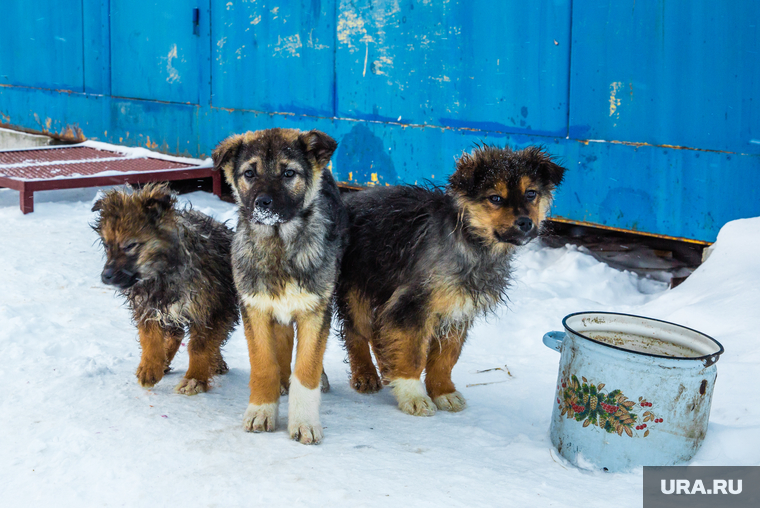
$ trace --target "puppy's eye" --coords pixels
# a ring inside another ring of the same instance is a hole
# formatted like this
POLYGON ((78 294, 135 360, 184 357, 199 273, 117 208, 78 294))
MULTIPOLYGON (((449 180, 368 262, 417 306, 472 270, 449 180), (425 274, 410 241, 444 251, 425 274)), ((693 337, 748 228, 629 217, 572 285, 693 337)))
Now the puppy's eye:
POLYGON ((497 195, 492 195, 488 197, 489 201, 495 204, 500 204, 503 202, 503 198, 501 196, 497 195))
POLYGON ((534 190, 527 190, 525 193, 525 198, 529 201, 533 201, 537 196, 537 192, 534 190))
POLYGON ((130 242, 124 246, 122 250, 126 252, 131 252, 137 249, 140 243, 136 242, 130 242))
POLYGON ((282 173, 282 176, 286 178, 290 178, 294 177, 296 173, 295 172, 294 170, 287 170, 282 173))
POLYGON ((244 176, 248 179, 252 179, 255 175, 255 174, 254 170, 250 169, 249 169, 244 172, 244 176))

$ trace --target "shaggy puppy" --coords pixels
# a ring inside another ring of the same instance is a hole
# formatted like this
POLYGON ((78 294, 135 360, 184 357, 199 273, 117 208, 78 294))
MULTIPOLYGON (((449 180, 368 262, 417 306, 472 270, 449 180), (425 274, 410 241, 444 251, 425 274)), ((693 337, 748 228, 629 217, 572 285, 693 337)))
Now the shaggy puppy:
POLYGON ((127 299, 138 328, 142 357, 136 374, 140 385, 147 388, 157 384, 168 370, 187 329, 191 338, 188 345, 189 368, 184 378, 175 388, 176 392, 191 395, 207 390, 210 376, 228 372, 220 350, 238 320, 238 306, 230 261, 232 233, 226 226, 199 212, 175 208, 176 199, 166 185, 148 184, 142 189, 131 193, 121 190, 111 190, 95 203, 92 210, 99 213, 93 228, 99 234, 108 257, 100 278, 106 284, 115 286, 127 299))
POLYGON ((244 429, 255 432, 274 431, 277 424, 279 396, 289 385, 289 414, 288 429, 291 437, 305 444, 318 443, 323 437, 319 416, 321 379, 323 391, 327 389, 322 363, 332 314, 332 300, 342 253, 347 219, 336 184, 327 165, 337 145, 331 137, 319 131, 302 132, 290 129, 270 129, 233 136, 223 141, 213 152, 215 167, 224 171, 226 179, 232 187, 240 211, 232 252, 234 278, 241 300, 242 313, 251 366, 249 404, 244 417, 244 429), (297 350, 294 374, 290 375, 294 322, 297 326, 297 350))
POLYGON ((554 189, 562 181, 564 170, 539 148, 532 147, 519 151, 483 145, 461 157, 445 191, 412 186, 380 187, 348 195, 345 200, 350 220, 349 242, 343 259, 337 295, 337 310, 343 324, 342 333, 351 367, 353 387, 360 392, 373 392, 381 389, 381 383, 391 385, 401 411, 418 416, 430 416, 438 409, 457 411, 464 409, 466 401, 451 382, 451 371, 457 361, 469 327, 475 318, 491 311, 504 299, 510 275, 510 261, 516 249, 536 236, 550 206, 554 189), (374 353, 381 377, 373 364, 370 347, 374 353), (426 373, 424 386, 420 378, 424 369, 426 373))

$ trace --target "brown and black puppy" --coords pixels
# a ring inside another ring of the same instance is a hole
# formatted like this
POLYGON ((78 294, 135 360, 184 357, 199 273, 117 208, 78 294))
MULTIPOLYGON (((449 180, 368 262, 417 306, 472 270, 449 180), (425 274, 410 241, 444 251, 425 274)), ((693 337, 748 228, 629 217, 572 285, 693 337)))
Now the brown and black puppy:
POLYGON ((244 417, 244 429, 255 432, 275 431, 281 387, 289 387, 289 414, 288 429, 291 437, 305 444, 318 443, 323 437, 319 416, 320 382, 324 391, 327 387, 322 363, 331 321, 333 295, 343 250, 347 219, 337 186, 327 165, 338 144, 330 136, 318 131, 303 132, 290 129, 271 129, 232 136, 220 143, 213 153, 215 167, 223 171, 234 192, 240 210, 232 252, 233 272, 239 294, 251 366, 249 404, 244 417), (297 328, 297 349, 294 373, 290 375, 294 322, 297 328))
POLYGON ((148 184, 143 188, 130 193, 123 190, 111 190, 95 203, 92 210, 99 213, 93 228, 99 234, 108 257, 100 278, 106 284, 115 286, 127 299, 138 328, 142 354, 137 373, 138 382, 144 387, 150 387, 162 380, 188 329, 190 337, 188 346, 189 368, 184 378, 175 388, 176 392, 191 395, 208 390, 209 377, 227 372, 227 366, 222 357, 221 348, 238 320, 238 302, 233 280, 230 256, 233 233, 226 226, 199 212, 192 210, 178 210, 175 206, 177 200, 166 185, 148 184))
POLYGON ((517 247, 525 244, 535 237, 550 207, 553 190, 562 182, 564 170, 539 148, 532 147, 519 151, 484 145, 461 157, 445 191, 412 186, 380 187, 347 195, 344 201, 349 213, 350 231, 337 290, 337 306, 352 373, 352 385, 358 392, 373 392, 390 383, 402 412, 427 417, 439 409, 457 411, 464 409, 466 401, 451 382, 451 371, 457 361, 469 327, 474 319, 491 311, 504 299, 510 276, 510 260, 517 247), (373 364, 370 347, 375 356, 381 377, 373 364), (424 386, 421 380, 422 372, 426 372, 424 386))

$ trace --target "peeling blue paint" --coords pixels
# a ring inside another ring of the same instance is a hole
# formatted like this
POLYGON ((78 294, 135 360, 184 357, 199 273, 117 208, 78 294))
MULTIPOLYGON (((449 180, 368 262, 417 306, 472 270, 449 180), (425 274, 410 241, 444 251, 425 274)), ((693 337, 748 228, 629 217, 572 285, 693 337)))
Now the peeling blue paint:
POLYGON ((760 2, 732 5, 696 0, 683 10, 675 3, 658 0, 636 8, 559 0, 528 2, 513 0, 426 2, 379 0, 304 0, 265 6, 260 2, 165 1, 77 0, 68 3, 40 0, 34 8, 46 14, 31 19, 27 8, 8 6, 0 23, 0 123, 70 137, 80 134, 94 139, 155 148, 177 154, 207 157, 219 141, 231 133, 274 127, 324 130, 340 142, 331 167, 337 179, 352 184, 445 183, 457 156, 481 142, 518 148, 540 143, 569 169, 552 212, 569 219, 711 242, 726 221, 760 214, 760 33, 760 2), (191 12, 199 8, 199 30, 194 34, 191 12))

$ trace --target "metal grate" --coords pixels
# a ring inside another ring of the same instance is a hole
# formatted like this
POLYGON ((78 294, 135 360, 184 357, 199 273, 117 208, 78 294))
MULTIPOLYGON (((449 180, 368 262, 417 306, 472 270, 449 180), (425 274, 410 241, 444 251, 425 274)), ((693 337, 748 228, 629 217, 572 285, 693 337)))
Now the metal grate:
POLYGON ((0 152, 0 175, 14 179, 33 180, 54 179, 71 177, 90 176, 112 171, 122 173, 155 171, 190 168, 195 165, 150 158, 129 158, 119 153, 94 149, 89 147, 74 147, 57 149, 28 150, 7 152, 0 152))

